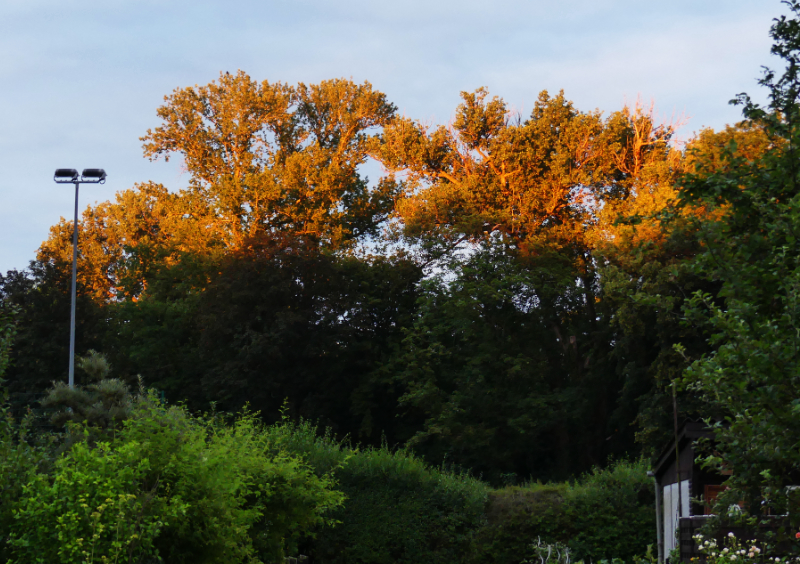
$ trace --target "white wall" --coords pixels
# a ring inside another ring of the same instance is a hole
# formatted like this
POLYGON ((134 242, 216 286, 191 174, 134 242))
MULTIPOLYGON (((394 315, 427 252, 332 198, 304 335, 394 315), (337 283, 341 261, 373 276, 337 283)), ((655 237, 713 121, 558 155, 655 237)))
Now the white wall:
POLYGON ((665 558, 668 557, 670 551, 677 546, 676 531, 678 527, 678 517, 690 517, 690 494, 689 481, 685 480, 680 483, 681 490, 680 495, 681 508, 680 515, 678 510, 679 496, 677 483, 664 486, 663 491, 663 517, 664 537, 664 552, 665 558))

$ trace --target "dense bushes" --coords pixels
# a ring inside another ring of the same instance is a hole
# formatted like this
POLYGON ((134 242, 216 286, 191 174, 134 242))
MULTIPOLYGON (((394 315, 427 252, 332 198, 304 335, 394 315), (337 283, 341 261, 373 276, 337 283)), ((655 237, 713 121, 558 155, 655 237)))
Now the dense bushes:
MULTIPOLYGON (((531 556, 535 541, 568 545, 574 559, 630 558, 644 553, 654 537, 652 491, 644 463, 618 463, 606 470, 597 470, 574 483, 537 484, 493 490, 476 478, 431 467, 406 450, 392 451, 388 447, 359 449, 318 432, 313 424, 285 420, 267 428, 248 412, 228 421, 220 416, 193 416, 182 406, 168 407, 149 394, 131 395, 120 381, 101 378, 95 384, 74 390, 55 385, 46 401, 58 409, 52 419, 66 423, 70 432, 44 440, 26 435, 27 423, 14 422, 6 410, 0 425, 0 556, 14 563, 47 562, 141 561, 187 563, 279 562, 285 553, 308 553, 315 564, 489 563, 518 564, 531 556)), ((96 362, 98 377, 107 376, 107 366, 96 362)))
POLYGON ((475 532, 483 525, 485 504, 489 490, 485 484, 474 478, 430 467, 409 452, 401 451, 392 452, 386 447, 358 450, 336 441, 329 436, 318 436, 312 425, 283 423, 272 428, 276 441, 294 454, 301 454, 320 474, 333 470, 339 488, 347 497, 346 502, 331 515, 342 523, 334 527, 322 527, 305 544, 304 552, 312 557, 314 564, 350 564, 455 563, 468 561, 475 532))
POLYGON ((271 428, 273 440, 288 451, 302 456, 320 473, 332 472, 348 500, 332 514, 341 523, 334 527, 322 527, 303 544, 303 552, 310 555, 316 564, 425 562, 518 564, 531 555, 531 545, 538 540, 569 546, 573 560, 582 559, 589 561, 617 558, 629 561, 646 553, 648 545, 655 544, 655 519, 652 481, 645 475, 649 465, 643 461, 633 463, 619 462, 604 470, 596 470, 573 483, 535 484, 492 490, 475 478, 428 467, 406 451, 390 452, 386 447, 362 450, 354 449, 325 436, 318 436, 312 425, 284 423, 271 428))
POLYGON ((14 514, 19 508, 25 494, 24 486, 35 477, 37 472, 48 465, 49 460, 47 444, 43 445, 28 435, 30 419, 25 420, 20 424, 12 419, 9 408, 0 404, 0 562, 6 563, 10 557, 9 547, 5 541, 8 533, 15 521, 14 514))
POLYGON ((165 498, 153 492, 142 491, 142 485, 151 469, 147 460, 140 457, 137 444, 124 444, 112 449, 106 442, 91 450, 84 442, 73 446, 65 456, 58 459, 52 474, 35 474, 25 486, 25 496, 20 500, 18 512, 12 524, 9 542, 15 563, 42 562, 77 563, 108 560, 127 562, 158 555, 154 542, 166 523, 175 523, 189 507, 176 497, 165 498))
POLYGON ((266 428, 248 413, 226 423, 220 416, 192 416, 181 406, 167 407, 150 395, 104 395, 99 392, 120 383, 105 379, 84 389, 68 390, 56 385, 47 400, 57 408, 53 420, 66 421, 70 430, 49 449, 36 450, 19 434, 17 422, 5 420, 2 450, 9 457, 0 467, 14 502, 4 502, 3 548, 14 563, 41 562, 146 561, 161 562, 279 562, 283 554, 304 552, 320 563, 467 562, 475 532, 482 526, 488 487, 479 480, 430 467, 408 452, 381 448, 355 449, 324 435, 319 437, 314 426, 285 421, 266 428), (82 406, 94 400, 91 423, 77 421, 82 406), (125 413, 125 420, 105 416, 111 413, 125 413))
MULTIPOLYGON (((330 510, 342 503, 343 495, 334 489, 330 474, 314 472, 312 468, 274 443, 266 429, 252 415, 244 414, 227 423, 218 417, 194 417, 181 406, 165 407, 152 396, 133 397, 129 418, 106 434, 93 433, 85 424, 70 423, 67 443, 48 471, 33 472, 21 463, 23 491, 14 502, 14 518, 2 533, 14 563, 53 562, 70 563, 102 561, 137 562, 144 560, 179 563, 279 562, 285 552, 295 551, 296 541, 305 533, 327 521, 330 510)), ((25 442, 6 434, 3 449, 25 448, 25 442)))
POLYGON ((315 564, 487 563, 518 564, 530 556, 535 541, 567 545, 574 560, 626 559, 644 554, 654 539, 652 485, 645 475, 645 464, 617 463, 607 470, 593 472, 575 483, 533 484, 493 490, 475 478, 429 467, 407 451, 392 451, 386 447, 359 450, 317 432, 313 425, 286 421, 264 428, 249 414, 226 424, 216 417, 192 418, 183 407, 166 407, 147 397, 134 399, 130 418, 104 442, 93 442, 97 435, 87 432, 49 465, 41 451, 5 433, 3 452, 17 456, 0 465, 5 484, 25 484, 10 493, 17 517, 2 522, 13 562, 90 562, 102 555, 125 563, 150 556, 169 562, 277 562, 284 553, 307 553, 315 564))
POLYGON ((477 562, 512 564, 520 563, 528 555, 530 543, 539 538, 548 542, 560 542, 571 549, 573 560, 584 559, 594 561, 604 559, 619 558, 630 561, 635 555, 644 555, 649 544, 654 544, 655 536, 654 495, 652 481, 646 476, 647 464, 642 461, 634 464, 619 462, 604 470, 596 470, 573 483, 537 484, 508 487, 490 493, 487 508, 487 525, 480 531, 476 543, 476 558, 477 562))

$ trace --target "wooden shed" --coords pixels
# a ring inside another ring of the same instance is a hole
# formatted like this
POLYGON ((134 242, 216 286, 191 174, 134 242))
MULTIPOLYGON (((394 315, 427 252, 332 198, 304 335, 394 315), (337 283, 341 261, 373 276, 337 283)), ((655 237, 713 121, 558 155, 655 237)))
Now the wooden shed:
MULTIPOLYGON (((662 562, 679 543, 694 543, 691 539, 684 539, 677 535, 681 518, 710 514, 710 505, 722 489, 721 485, 727 477, 715 472, 704 469, 696 461, 698 439, 704 438, 713 439, 713 434, 704 423, 688 421, 680 428, 677 438, 666 446, 656 461, 652 473, 656 482, 658 522, 659 526, 659 554, 662 562)), ((693 547, 686 546, 687 550, 693 547)))

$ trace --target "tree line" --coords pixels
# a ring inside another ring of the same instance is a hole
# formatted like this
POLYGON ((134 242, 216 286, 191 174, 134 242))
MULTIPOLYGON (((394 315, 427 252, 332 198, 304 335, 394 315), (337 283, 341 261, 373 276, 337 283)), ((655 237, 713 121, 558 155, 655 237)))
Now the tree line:
MULTIPOLYGON (((676 141, 674 124, 660 122, 650 108, 625 107, 608 115, 579 109, 562 93, 541 92, 529 116, 518 115, 485 89, 464 93, 450 125, 433 125, 398 115, 394 104, 369 84, 336 79, 313 85, 258 82, 240 70, 201 87, 177 88, 157 111, 162 123, 141 137, 146 158, 182 158, 191 182, 181 191, 145 181, 84 212, 80 224, 78 348, 100 351, 123 381, 138 378, 191 410, 237 411, 247 404, 269 423, 279 420, 282 408, 366 445, 407 445, 430 462, 468 470, 498 485, 531 479, 567 479, 616 458, 652 453, 671 437, 675 394, 679 419, 705 417, 719 422, 732 443, 746 439, 753 449, 725 455, 752 488, 768 458, 772 487, 793 472, 794 463, 771 453, 797 436, 797 411, 786 397, 796 396, 797 227, 798 19, 779 18, 773 27, 774 50, 786 64, 785 71, 767 72, 761 81, 772 97, 764 108, 742 96, 743 120, 720 131, 703 130, 683 145, 676 141), (384 172, 376 181, 362 174, 369 161, 378 161, 384 172)), ((5 378, 12 402, 24 406, 66 375, 72 224, 63 219, 53 227, 28 269, 0 276, 1 304, 18 308, 17 335, 5 378)))

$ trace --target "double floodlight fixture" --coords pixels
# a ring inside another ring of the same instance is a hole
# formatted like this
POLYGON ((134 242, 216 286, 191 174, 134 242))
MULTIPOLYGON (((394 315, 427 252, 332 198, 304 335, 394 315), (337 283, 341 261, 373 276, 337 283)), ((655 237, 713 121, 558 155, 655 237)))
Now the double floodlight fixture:
POLYGON ((68 383, 70 388, 74 388, 75 329, 76 321, 77 267, 78 245, 78 207, 79 185, 89 183, 104 184, 107 176, 105 170, 96 168, 84 169, 80 175, 76 169, 60 168, 55 171, 54 178, 55 183, 74 184, 75 188, 75 199, 73 233, 73 248, 72 271, 71 298, 69 366, 68 383))
POLYGON ((104 183, 106 179, 106 172, 102 169, 91 168, 93 169, 84 169, 80 176, 76 169, 56 169, 54 176, 54 181, 57 183, 104 183))

